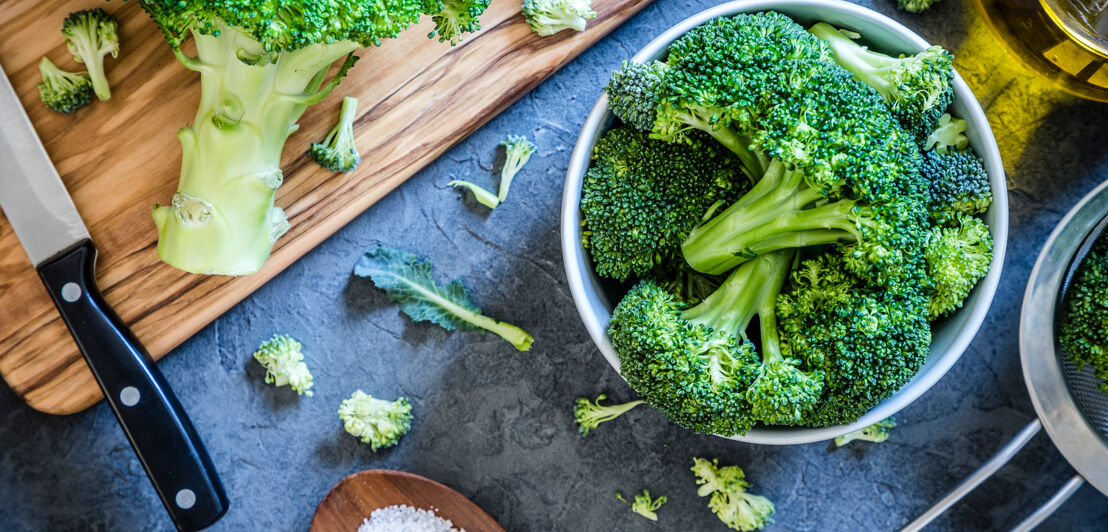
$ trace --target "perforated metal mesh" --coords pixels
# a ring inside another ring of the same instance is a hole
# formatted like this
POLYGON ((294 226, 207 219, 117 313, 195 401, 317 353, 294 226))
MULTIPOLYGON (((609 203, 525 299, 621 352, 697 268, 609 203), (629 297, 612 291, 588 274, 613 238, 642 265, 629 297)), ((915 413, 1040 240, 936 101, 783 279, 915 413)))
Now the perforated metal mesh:
POLYGON ((1108 394, 1101 391, 1097 386, 1100 381, 1096 378, 1088 364, 1083 370, 1078 370, 1077 365, 1063 355, 1060 361, 1068 388, 1083 415, 1100 433, 1102 437, 1108 439, 1108 394))

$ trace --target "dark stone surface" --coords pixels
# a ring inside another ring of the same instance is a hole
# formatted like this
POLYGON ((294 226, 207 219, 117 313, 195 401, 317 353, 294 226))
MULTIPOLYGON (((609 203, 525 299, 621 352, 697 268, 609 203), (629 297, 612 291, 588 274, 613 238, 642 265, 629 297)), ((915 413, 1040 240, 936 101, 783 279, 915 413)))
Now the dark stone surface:
MULTIPOLYGON (((893 530, 907 522, 978 466, 1034 416, 1020 373, 1017 348, 1018 310, 1031 265, 1049 231, 1075 201, 1105 176, 1108 129, 1104 107, 1061 95, 1020 71, 991 38, 969 2, 945 0, 927 17, 899 13, 885 0, 875 6, 959 54, 958 64, 988 111, 1005 157, 1011 200, 1011 239, 1003 280, 984 327, 959 363, 930 392, 898 415, 900 425, 888 443, 835 449, 827 443, 787 447, 754 446, 685 432, 648 408, 637 409, 582 439, 572 423, 572 399, 607 392, 619 401, 633 394, 603 360, 579 323, 563 274, 557 229, 563 177, 575 135, 610 71, 664 28, 713 4, 709 1, 659 0, 181 347, 160 364, 205 439, 233 502, 230 512, 212 530, 306 530, 315 507, 329 487, 347 474, 370 468, 394 468, 425 475, 456 488, 485 508, 509 530, 717 530, 723 528, 696 494, 688 468, 694 455, 742 465, 755 488, 778 503, 776 530, 893 530), (537 337, 531 353, 518 353, 496 336, 448 332, 427 323, 413 324, 378 291, 349 274, 359 253, 378 242, 414 250, 433 259, 439 279, 463 278, 487 313, 522 326, 537 337), (375 453, 344 433, 335 413, 340 401, 357 388, 382 396, 408 395, 416 407, 413 429, 397 448, 375 453), (539 152, 517 178, 509 201, 491 214, 445 185, 453 177, 494 185, 498 145, 507 134, 526 134, 538 144, 539 152), (263 384, 263 370, 249 357, 257 344, 277 331, 300 338, 317 382, 310 399, 263 384), (669 496, 656 525, 634 515, 611 494, 646 489, 669 496)), ((140 466, 104 404, 70 417, 46 416, 21 404, 8 388, 0 386, 0 530, 171 530, 140 466)), ((933 530, 1007 529, 1051 495, 1073 472, 1045 435, 1039 435, 1017 459, 935 523, 933 530)), ((1108 530, 1108 499, 1086 485, 1043 528, 1047 530, 1108 530)))

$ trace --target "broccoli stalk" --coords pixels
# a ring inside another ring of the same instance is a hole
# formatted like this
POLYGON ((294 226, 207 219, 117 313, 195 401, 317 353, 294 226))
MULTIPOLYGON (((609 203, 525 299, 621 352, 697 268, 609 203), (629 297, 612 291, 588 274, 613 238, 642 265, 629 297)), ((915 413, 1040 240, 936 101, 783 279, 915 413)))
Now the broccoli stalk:
POLYGON ((718 460, 709 461, 702 458, 694 458, 694 464, 691 469, 697 480, 699 497, 710 496, 709 507, 725 525, 732 529, 747 532, 761 529, 773 522, 774 504, 764 496, 752 495, 745 490, 751 485, 745 478, 743 470, 738 466, 718 467, 718 460))
POLYGON ((633 512, 653 521, 657 521, 658 517, 656 511, 667 501, 667 497, 664 495, 652 500, 649 490, 644 489, 641 493, 634 496, 633 501, 626 500, 621 492, 616 492, 615 497, 621 501, 630 504, 633 512))
POLYGON ((534 144, 529 141, 525 136, 511 135, 500 144, 505 147, 506 159, 501 171, 501 178, 497 197, 501 204, 506 200, 513 180, 516 175, 528 161, 537 148, 534 144))
POLYGON ((103 65, 104 56, 111 54, 113 58, 118 57, 119 47, 117 31, 118 22, 115 18, 107 14, 102 8, 73 12, 64 20, 62 32, 65 36, 67 49, 73 54, 74 60, 85 65, 95 94, 102 102, 110 99, 110 89, 103 65))
POLYGON ((412 418, 412 407, 407 398, 401 397, 393 401, 378 399, 359 390, 342 402, 338 410, 339 417, 343 421, 346 432, 358 438, 364 443, 369 444, 373 451, 396 445, 399 441, 410 429, 412 418))
POLYGON ((896 421, 892 416, 874 424, 836 438, 834 441, 838 448, 856 440, 867 441, 878 443, 886 441, 890 434, 892 428, 896 427, 896 421))
POLYGON ((70 114, 88 105, 91 101, 93 94, 92 84, 87 73, 72 73, 59 69, 51 60, 44 56, 39 63, 39 68, 42 79, 38 86, 40 97, 46 107, 51 110, 64 114, 70 114))
POLYGON ((357 99, 353 97, 348 96, 343 99, 339 121, 329 133, 322 143, 312 143, 310 151, 317 163, 333 172, 348 172, 354 170, 361 161, 360 155, 354 143, 353 121, 356 117, 357 99))
POLYGON ((380 44, 381 39, 394 37, 425 14, 433 14, 440 39, 455 41, 459 31, 477 27, 465 5, 481 11, 487 0, 459 0, 452 2, 406 0, 388 5, 360 0, 339 0, 329 3, 300 1, 266 4, 243 0, 213 3, 202 0, 144 0, 141 4, 162 31, 181 64, 201 74, 201 101, 192 125, 178 132, 183 152, 179 187, 170 205, 155 207, 153 215, 159 232, 158 256, 169 265, 194 273, 238 275, 256 272, 267 258, 275 242, 289 227, 284 211, 273 203, 276 188, 283 182, 279 159, 286 139, 298 128, 296 122, 307 107, 322 100, 338 83, 357 58, 352 53, 360 47, 380 44), (196 56, 187 56, 179 45, 191 35, 196 45, 196 56), (341 59, 341 65, 329 81, 325 80, 330 66, 341 59))
POLYGON ((613 420, 645 401, 639 400, 613 405, 600 405, 600 401, 607 398, 607 394, 600 394, 594 402, 583 397, 576 400, 574 411, 574 417, 582 436, 587 436, 590 430, 595 428, 601 423, 613 420))
POLYGON ((490 209, 494 209, 499 206, 500 200, 497 195, 478 185, 472 182, 463 180, 452 180, 447 185, 457 188, 463 188, 469 190, 473 195, 475 200, 482 205, 490 209))
POLYGON ((594 18, 596 14, 591 5, 591 0, 523 0, 522 7, 522 14, 534 32, 541 36, 549 36, 564 30, 584 31, 588 20, 594 18))
POLYGON ((965 150, 970 143, 964 133, 968 125, 964 119, 953 117, 949 114, 943 114, 937 121, 934 129, 928 136, 922 145, 925 150, 933 149, 941 154, 956 150, 965 150))
POLYGON ((253 356, 266 370, 265 382, 278 387, 288 385, 299 395, 312 396, 313 378, 303 360, 301 343, 286 335, 275 335, 270 339, 263 342, 253 356))

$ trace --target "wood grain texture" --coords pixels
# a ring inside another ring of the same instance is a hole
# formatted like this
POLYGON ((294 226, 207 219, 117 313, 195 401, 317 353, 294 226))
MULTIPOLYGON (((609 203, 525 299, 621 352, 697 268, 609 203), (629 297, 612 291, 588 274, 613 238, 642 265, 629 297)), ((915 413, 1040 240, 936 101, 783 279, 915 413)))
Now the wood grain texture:
MULTIPOLYGON (((595 0, 597 16, 583 33, 565 32, 544 39, 534 35, 519 14, 519 0, 495 0, 481 19, 483 30, 454 48, 427 39, 429 20, 409 30, 398 39, 359 52, 362 58, 334 93, 302 115, 300 130, 289 139, 282 158, 285 180, 275 201, 286 210, 292 228, 277 244, 265 268, 255 275, 234 278, 191 275, 162 264, 155 255, 156 231, 149 211, 155 202, 167 203, 176 189, 181 151, 174 132, 192 119, 199 100, 199 75, 182 67, 136 2, 104 4, 120 20, 121 56, 105 62, 113 97, 66 117, 46 110, 37 96, 38 60, 45 54, 65 70, 83 70, 65 50, 59 28, 67 13, 95 5, 91 2, 0 1, 0 59, 100 251, 96 275, 105 297, 156 359, 164 355, 351 220, 460 139, 464 138, 608 32, 648 4, 650 0, 595 0), (332 127, 343 95, 357 96, 361 103, 354 131, 364 160, 353 174, 333 174, 317 166, 304 151, 332 127)), ((0 373, 17 395, 39 411, 56 414, 77 412, 97 402, 101 394, 7 221, 0 216, 0 373)))
POLYGON ((325 496, 317 508, 310 526, 310 532, 354 532, 374 510, 395 505, 405 505, 433 511, 440 517, 450 520, 455 528, 463 529, 467 532, 504 532, 503 528, 481 508, 458 492, 442 484, 420 476, 404 472, 388 470, 367 470, 348 476, 333 487, 325 496))

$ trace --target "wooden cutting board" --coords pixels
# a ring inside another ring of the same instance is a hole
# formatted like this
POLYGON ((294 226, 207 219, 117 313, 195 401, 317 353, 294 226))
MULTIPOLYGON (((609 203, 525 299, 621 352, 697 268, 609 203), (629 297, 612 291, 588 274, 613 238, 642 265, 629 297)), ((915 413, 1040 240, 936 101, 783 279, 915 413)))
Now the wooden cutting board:
MULTIPOLYGON (((334 93, 302 115, 300 130, 289 139, 281 162, 286 176, 275 202, 284 208, 292 225, 261 272, 241 278, 190 275, 161 263, 155 254, 156 232, 150 213, 153 203, 167 203, 176 189, 181 150, 174 132, 192 120, 199 101, 199 75, 180 66, 162 36, 136 2, 68 1, 69 2, 0 1, 0 59, 100 251, 96 277, 105 297, 155 358, 160 358, 354 218, 441 153, 486 122, 578 54, 648 4, 650 0, 594 0, 597 16, 583 33, 568 31, 544 39, 534 35, 521 17, 519 0, 495 0, 480 20, 484 29, 454 48, 428 39, 429 20, 408 30, 399 38, 359 52, 362 58, 334 93), (105 60, 113 97, 65 117, 44 108, 37 95, 38 61, 45 54, 65 70, 83 70, 65 50, 60 28, 67 13, 99 5, 120 19, 120 58, 105 60), (332 128, 343 95, 358 96, 360 104, 355 130, 363 161, 354 173, 336 175, 318 167, 304 151, 332 128)), ((0 216, 0 373, 17 395, 37 410, 58 415, 80 411, 102 398, 98 388, 7 221, 0 216)), ((592 99, 600 89, 581 96, 592 99)))

